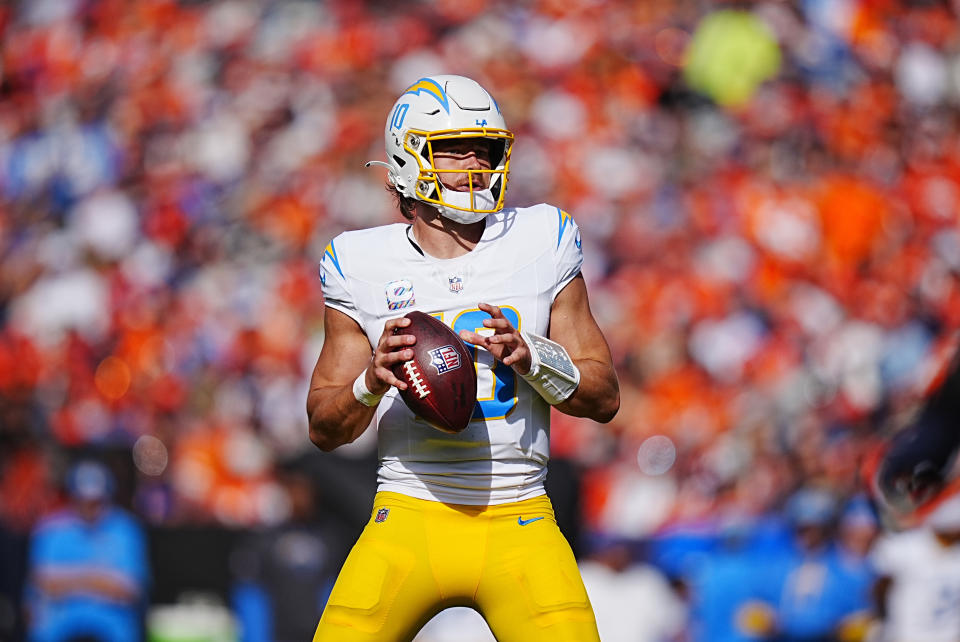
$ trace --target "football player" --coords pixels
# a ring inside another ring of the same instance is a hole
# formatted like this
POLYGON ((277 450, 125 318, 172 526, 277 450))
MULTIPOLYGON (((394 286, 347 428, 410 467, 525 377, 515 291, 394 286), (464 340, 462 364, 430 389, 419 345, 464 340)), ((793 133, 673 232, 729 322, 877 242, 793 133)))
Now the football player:
POLYGON ((549 408, 601 422, 611 421, 619 407, 619 388, 609 349, 590 309, 583 276, 580 231, 570 214, 546 203, 525 208, 504 207, 513 140, 496 101, 477 82, 461 76, 442 75, 419 79, 404 92, 390 110, 385 126, 386 162, 367 163, 387 168, 387 182, 408 222, 342 233, 327 246, 319 268, 325 301, 325 341, 314 371, 307 402, 311 440, 325 452, 352 441, 374 423, 379 441, 378 489, 371 517, 340 572, 319 623, 314 641, 409 641, 431 617, 446 607, 461 605, 477 609, 499 641, 599 640, 595 619, 571 550, 558 528, 544 486, 549 449, 549 408), (402 333, 411 309, 439 316, 471 347, 478 376, 477 400, 471 424, 459 434, 442 433, 412 413, 397 394, 406 384, 395 377, 390 368, 413 357, 414 337, 402 333))
POLYGON ((892 526, 902 528, 920 524, 946 500, 960 491, 960 481, 956 470, 957 454, 960 449, 960 350, 955 349, 958 343, 956 336, 950 343, 955 351, 930 387, 930 391, 905 428, 897 432, 867 463, 866 474, 880 505, 892 526))
POLYGON ((885 534, 878 542, 871 557, 880 577, 875 590, 881 624, 880 639, 895 642, 914 640, 929 642, 955 642, 960 630, 960 495, 952 494, 925 515, 922 527, 885 534))

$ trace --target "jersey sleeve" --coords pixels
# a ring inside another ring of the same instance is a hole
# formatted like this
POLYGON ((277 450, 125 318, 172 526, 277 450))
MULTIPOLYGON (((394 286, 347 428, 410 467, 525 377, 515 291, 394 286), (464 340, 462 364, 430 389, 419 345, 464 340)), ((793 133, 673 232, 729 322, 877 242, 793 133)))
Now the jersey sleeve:
POLYGON ((361 318, 353 296, 349 289, 347 279, 345 275, 343 257, 341 253, 344 243, 342 234, 327 244, 319 266, 319 274, 325 305, 342 312, 361 324, 361 318))
POLYGON ((580 231, 572 215, 556 207, 557 225, 556 248, 555 252, 556 260, 556 279, 553 294, 554 298, 580 272, 583 260, 580 231))

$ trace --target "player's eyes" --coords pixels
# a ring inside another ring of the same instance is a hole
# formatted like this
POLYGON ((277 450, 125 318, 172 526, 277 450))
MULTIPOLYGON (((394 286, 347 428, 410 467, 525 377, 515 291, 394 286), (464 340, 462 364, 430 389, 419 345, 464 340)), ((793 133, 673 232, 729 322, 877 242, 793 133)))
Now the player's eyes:
POLYGON ((489 160, 490 154, 489 145, 484 141, 479 141, 475 142, 469 141, 464 141, 448 142, 442 141, 434 144, 434 155, 461 156, 465 156, 472 152, 480 159, 485 160, 489 160))

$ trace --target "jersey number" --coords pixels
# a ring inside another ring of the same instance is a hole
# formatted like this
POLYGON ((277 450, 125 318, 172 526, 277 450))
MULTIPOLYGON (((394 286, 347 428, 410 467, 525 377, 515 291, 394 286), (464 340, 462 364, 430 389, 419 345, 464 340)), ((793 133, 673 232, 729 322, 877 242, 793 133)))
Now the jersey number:
MULTIPOLYGON (((485 350, 466 344, 473 357, 478 376, 478 386, 477 403, 474 409, 472 420, 495 419, 506 417, 514 408, 517 402, 517 389, 516 374, 512 368, 496 360, 485 350), (487 369, 480 371, 480 362, 487 364, 487 369)), ((490 318, 489 314, 475 308, 458 312, 453 320, 452 329, 457 333, 463 330, 481 333, 490 329, 483 327, 483 320, 490 318)), ((502 306, 501 310, 504 316, 518 331, 522 327, 518 311, 512 307, 502 306)), ((442 312, 433 315, 443 320, 442 312)))

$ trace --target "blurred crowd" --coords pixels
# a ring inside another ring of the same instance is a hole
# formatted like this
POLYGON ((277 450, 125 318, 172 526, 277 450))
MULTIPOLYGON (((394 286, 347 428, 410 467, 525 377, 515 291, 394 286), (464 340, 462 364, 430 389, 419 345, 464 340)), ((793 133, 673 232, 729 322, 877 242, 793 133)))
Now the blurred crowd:
MULTIPOLYGON (((942 363, 960 321, 960 7, 934 0, 679 1, 670 3, 590 0, 277 1, 227 0, 25 0, 0 6, 0 523, 9 532, 25 534, 61 502, 62 482, 74 453, 123 453, 118 496, 145 524, 277 528, 295 520, 298 500, 282 470, 311 456, 304 407, 309 375, 323 340, 323 304, 315 269, 326 243, 341 230, 401 221, 379 171, 362 164, 383 157, 382 127, 395 96, 423 74, 456 73, 474 77, 496 97, 516 138, 507 199, 514 206, 547 201, 570 211, 581 225, 592 308, 614 351, 623 409, 608 427, 555 414, 552 450, 578 471, 585 542, 612 539, 674 541, 706 531, 724 541, 732 525, 758 531, 772 514, 788 520, 786 499, 800 486, 828 492, 842 508, 864 490, 859 468, 866 451, 908 416, 942 363)), ((334 458, 372 458, 369 437, 334 458)), ((650 553, 679 582, 684 572, 650 553)))

